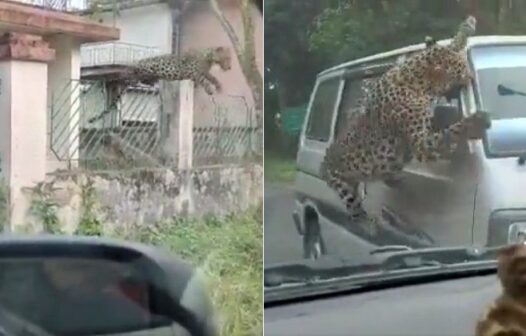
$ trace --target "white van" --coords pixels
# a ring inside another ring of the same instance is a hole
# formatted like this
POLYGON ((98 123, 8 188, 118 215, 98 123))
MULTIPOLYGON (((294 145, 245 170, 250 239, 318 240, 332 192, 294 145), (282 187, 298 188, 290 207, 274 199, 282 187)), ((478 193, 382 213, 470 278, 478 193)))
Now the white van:
MULTIPOLYGON (((472 114, 477 110, 489 111, 493 124, 487 132, 484 140, 470 141, 459 147, 452 159, 433 163, 410 162, 399 176, 392 180, 367 184, 366 209, 377 212, 381 209, 389 223, 378 236, 370 237, 349 222, 345 208, 335 192, 320 178, 319 170, 326 149, 341 130, 347 114, 354 114, 362 79, 378 77, 399 60, 426 47, 423 43, 368 57, 336 66, 318 74, 301 134, 297 157, 296 192, 296 206, 293 217, 299 233, 303 236, 304 258, 316 258, 331 251, 330 242, 324 242, 324 225, 336 225, 346 234, 352 235, 373 247, 388 249, 399 248, 470 245, 477 246, 492 246, 505 244, 526 233, 526 94, 526 36, 478 36, 468 39, 467 51, 476 77, 472 86, 451 92, 446 103, 435 106, 435 115, 437 124, 449 123, 472 114)), ((444 45, 451 40, 437 42, 444 45)))

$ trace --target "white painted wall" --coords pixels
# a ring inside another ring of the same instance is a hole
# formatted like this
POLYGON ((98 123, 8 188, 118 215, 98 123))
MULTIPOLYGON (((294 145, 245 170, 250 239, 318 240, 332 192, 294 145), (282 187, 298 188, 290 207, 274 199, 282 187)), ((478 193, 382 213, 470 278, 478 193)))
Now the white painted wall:
POLYGON ((1 170, 0 177, 8 180, 10 173, 9 169, 11 160, 11 138, 12 130, 10 126, 11 124, 11 110, 10 106, 11 100, 11 87, 10 83, 11 75, 11 64, 8 62, 2 62, 0 65, 0 140, 0 168, 1 170))
POLYGON ((80 99, 79 101, 80 88, 77 81, 80 79, 80 43, 71 37, 60 35, 49 39, 50 47, 55 49, 56 55, 55 60, 49 63, 48 73, 47 108, 48 125, 47 129, 48 167, 48 173, 57 169, 62 169, 66 167, 66 163, 57 159, 56 155, 52 152, 50 144, 52 131, 54 135, 59 135, 65 128, 69 138, 63 142, 70 144, 69 152, 71 157, 78 157, 78 144, 79 117, 80 99), (59 118, 65 118, 60 125, 53 125, 51 122, 52 104, 60 104, 62 114, 59 118), (60 94, 62 98, 58 101, 52 97, 60 94), (65 89, 70 92, 69 96, 66 101, 65 89), (65 109, 69 107, 69 111, 65 109))
POLYGON ((0 65, 0 78, 2 78, 2 90, 0 94, 0 153, 3 159, 2 166, 3 174, 9 184, 11 209, 10 210, 10 222, 11 226, 23 224, 24 218, 31 200, 23 193, 22 188, 33 187, 36 183, 44 181, 46 170, 46 118, 47 64, 37 62, 15 61, 2 61, 0 65))
POLYGON ((171 16, 170 10, 167 4, 163 3, 121 10, 114 20, 112 12, 106 12, 101 15, 104 24, 113 25, 120 29, 120 42, 136 44, 140 45, 160 48, 163 53, 171 53, 171 37, 172 33, 171 16))
MULTIPOLYGON (((223 85, 223 94, 215 95, 213 100, 201 88, 195 91, 195 109, 194 120, 195 126, 212 126, 217 125, 217 118, 226 119, 229 125, 248 125, 246 104, 253 106, 252 94, 233 49, 231 41, 210 7, 207 1, 196 1, 183 17, 182 36, 181 48, 183 52, 192 49, 198 49, 217 46, 227 46, 232 48, 232 69, 226 73, 216 67, 211 71, 223 85)), ((256 62, 261 73, 263 67, 263 26, 262 17, 257 8, 253 6, 252 10, 255 29, 254 35, 256 50, 256 62)), ((243 36, 242 19, 239 10, 235 7, 223 7, 223 13, 234 29, 242 42, 243 36)))

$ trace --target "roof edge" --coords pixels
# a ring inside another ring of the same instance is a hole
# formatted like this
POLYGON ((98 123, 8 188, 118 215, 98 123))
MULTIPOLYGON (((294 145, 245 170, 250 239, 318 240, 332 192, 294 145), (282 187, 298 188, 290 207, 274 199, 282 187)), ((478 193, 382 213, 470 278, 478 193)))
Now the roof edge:
MULTIPOLYGON (((419 43, 384 52, 375 54, 354 60, 345 62, 326 69, 318 73, 317 78, 339 70, 379 60, 386 58, 400 56, 404 54, 418 51, 425 48, 425 43, 419 43)), ((468 38, 468 46, 492 44, 504 44, 512 42, 517 43, 526 43, 526 35, 486 35, 482 36, 476 36, 468 38)), ((450 42, 452 38, 437 41, 438 44, 444 45, 450 42)))

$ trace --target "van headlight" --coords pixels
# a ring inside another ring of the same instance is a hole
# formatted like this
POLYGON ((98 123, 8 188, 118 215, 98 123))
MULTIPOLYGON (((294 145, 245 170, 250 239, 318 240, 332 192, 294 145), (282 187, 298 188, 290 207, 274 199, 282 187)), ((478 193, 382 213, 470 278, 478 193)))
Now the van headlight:
POLYGON ((509 208, 507 209, 498 209, 492 212, 489 219, 487 238, 487 246, 502 246, 507 244, 514 243, 526 238, 526 213, 526 209, 522 208, 509 208))
POLYGON ((526 242, 526 222, 515 222, 510 225, 508 229, 508 238, 507 243, 510 244, 519 244, 517 243, 525 244, 526 242))

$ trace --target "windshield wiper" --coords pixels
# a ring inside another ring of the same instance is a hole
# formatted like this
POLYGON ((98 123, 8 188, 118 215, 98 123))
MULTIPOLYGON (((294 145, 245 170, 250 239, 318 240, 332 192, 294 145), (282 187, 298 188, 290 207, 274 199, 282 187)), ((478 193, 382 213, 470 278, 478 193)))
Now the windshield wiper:
POLYGON ((404 251, 412 251, 413 249, 414 248, 404 245, 387 245, 375 249, 369 252, 371 255, 376 254, 393 252, 404 251))
POLYGON ((495 274, 497 265, 497 261, 484 261, 461 264, 448 265, 438 264, 434 266, 420 267, 412 269, 406 269, 386 271, 379 271, 375 273, 356 274, 351 276, 312 283, 300 284, 285 284, 279 287, 269 287, 265 288, 264 299, 265 308, 284 303, 314 299, 336 295, 359 293, 374 290, 380 290, 402 286, 415 285, 432 282, 459 279, 475 276, 485 276, 495 274))
POLYGON ((434 267, 443 268, 453 265, 465 265, 482 261, 495 261, 499 248, 485 248, 479 249, 470 247, 450 248, 434 248, 406 250, 398 246, 393 246, 371 251, 371 254, 377 256, 378 263, 351 264, 342 261, 335 265, 316 261, 306 261, 302 263, 281 265, 265 268, 264 281, 264 286, 268 288, 277 287, 288 284, 302 284, 307 285, 321 281, 355 276, 369 273, 388 272, 404 270, 408 271, 420 268, 434 267))
POLYGON ((480 249, 464 248, 438 248, 420 249, 400 252, 382 253, 376 256, 384 258, 375 263, 369 263, 350 265, 341 260, 339 265, 324 264, 317 260, 310 260, 298 264, 269 267, 265 268, 264 283, 265 287, 264 300, 265 308, 278 304, 300 300, 311 299, 343 293, 357 293, 365 291, 389 288, 429 282, 464 278, 470 276, 481 276, 495 274, 497 266, 497 254, 500 248, 486 248, 480 249))

